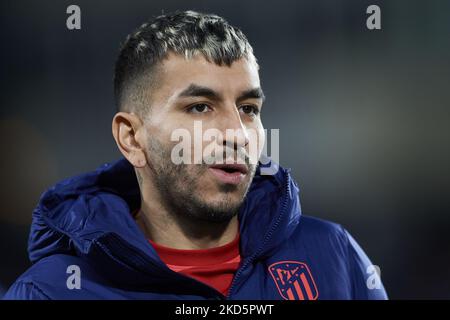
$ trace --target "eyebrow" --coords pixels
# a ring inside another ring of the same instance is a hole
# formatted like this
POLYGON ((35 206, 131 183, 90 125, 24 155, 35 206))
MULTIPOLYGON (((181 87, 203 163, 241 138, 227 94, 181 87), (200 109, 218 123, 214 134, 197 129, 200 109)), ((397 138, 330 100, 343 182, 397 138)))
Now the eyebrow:
MULTIPOLYGON (((178 95, 178 97, 206 97, 212 100, 222 100, 222 95, 211 88, 194 84, 190 84, 189 86, 178 95)), ((249 89, 242 92, 237 99, 237 103, 238 102, 248 99, 260 99, 263 101, 265 100, 265 96, 261 88, 258 87, 256 88, 249 89)))
POLYGON ((253 88, 245 91, 241 93, 242 94, 238 97, 237 102, 239 102, 248 99, 261 99, 263 103, 265 99, 265 96, 261 88, 259 87, 255 88, 253 88))

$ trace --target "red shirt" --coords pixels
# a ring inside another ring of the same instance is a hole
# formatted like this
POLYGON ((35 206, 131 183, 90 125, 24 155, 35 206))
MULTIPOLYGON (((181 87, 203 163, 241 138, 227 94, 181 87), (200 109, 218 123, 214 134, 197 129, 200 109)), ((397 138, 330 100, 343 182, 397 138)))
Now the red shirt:
POLYGON ((157 244, 150 240, 150 242, 157 252, 162 261, 166 263, 169 268, 174 271, 193 278, 206 284, 212 287, 226 296, 229 289, 235 273, 239 266, 241 259, 239 251, 239 233, 235 239, 231 242, 222 246, 208 249, 188 250, 174 249, 157 244))

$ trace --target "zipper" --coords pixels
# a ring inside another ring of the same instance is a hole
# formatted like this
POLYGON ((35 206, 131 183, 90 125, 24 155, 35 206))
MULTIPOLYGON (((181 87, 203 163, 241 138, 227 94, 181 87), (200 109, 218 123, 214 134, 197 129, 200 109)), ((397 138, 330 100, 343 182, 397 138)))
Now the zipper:
POLYGON ((264 240, 260 247, 250 257, 246 259, 242 265, 236 273, 235 277, 233 278, 232 283, 229 289, 227 294, 226 299, 229 299, 233 293, 233 289, 236 287, 237 280, 241 275, 242 273, 248 266, 262 251, 281 221, 281 219, 284 215, 287 207, 289 190, 290 182, 289 172, 285 172, 285 177, 286 177, 284 186, 285 192, 283 200, 282 207, 276 221, 266 235, 264 240))

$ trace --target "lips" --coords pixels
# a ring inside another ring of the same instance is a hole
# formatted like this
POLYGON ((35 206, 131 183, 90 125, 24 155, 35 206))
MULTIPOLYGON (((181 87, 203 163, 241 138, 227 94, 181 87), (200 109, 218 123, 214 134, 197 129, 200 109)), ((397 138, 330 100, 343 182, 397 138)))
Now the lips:
POLYGON ((218 164, 209 166, 209 171, 221 182, 226 184, 230 184, 237 185, 243 181, 245 177, 248 172, 247 166, 242 164, 218 164))
POLYGON ((246 165, 242 164, 218 164, 214 165, 208 166, 213 169, 217 169, 225 171, 229 173, 238 172, 242 173, 243 174, 247 174, 248 170, 246 165))

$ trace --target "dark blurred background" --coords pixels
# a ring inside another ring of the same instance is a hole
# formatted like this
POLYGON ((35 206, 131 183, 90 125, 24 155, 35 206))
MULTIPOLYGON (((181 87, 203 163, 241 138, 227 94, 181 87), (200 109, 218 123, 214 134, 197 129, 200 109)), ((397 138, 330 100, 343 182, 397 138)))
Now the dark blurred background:
POLYGON ((114 114, 112 86, 113 67, 120 43, 136 27, 149 18, 169 11, 191 9, 219 14, 244 31, 252 44, 261 67, 261 80, 267 99, 263 113, 265 128, 280 128, 280 163, 292 169, 301 189, 303 213, 339 222, 351 232, 375 263, 381 267, 382 277, 391 299, 450 298, 450 6, 450 1, 366 1, 362 0, 258 1, 236 0, 218 1, 157 0, 151 1, 40 1, 1 1, 0 9, 1 59, 1 89, 0 136, 1 140, 0 219, 0 295, 29 265, 26 249, 31 213, 42 192, 60 179, 93 169, 120 156, 111 135, 111 120, 114 114), (369 31, 366 27, 366 8, 372 4, 380 5, 382 30, 369 31), (69 31, 66 27, 66 9, 72 3, 81 7, 81 30, 69 31))

